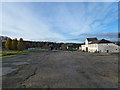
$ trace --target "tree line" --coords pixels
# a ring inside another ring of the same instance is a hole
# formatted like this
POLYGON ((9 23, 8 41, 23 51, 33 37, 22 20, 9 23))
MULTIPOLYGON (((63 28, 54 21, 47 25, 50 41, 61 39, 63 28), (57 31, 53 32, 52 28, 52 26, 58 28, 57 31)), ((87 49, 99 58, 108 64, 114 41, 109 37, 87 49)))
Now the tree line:
POLYGON ((24 41, 21 37, 18 41, 15 37, 15 39, 7 38, 7 40, 3 43, 3 47, 8 50, 24 50, 30 48, 39 48, 48 49, 52 47, 54 49, 58 49, 65 50, 69 49, 67 47, 74 49, 72 48, 76 49, 74 48, 80 48, 78 47, 82 44, 70 43, 63 43, 49 42, 35 41, 24 41))
POLYGON ((24 50, 25 49, 24 45, 23 40, 21 37, 20 40, 14 39, 13 40, 9 38, 8 38, 5 43, 5 48, 9 50, 24 50))

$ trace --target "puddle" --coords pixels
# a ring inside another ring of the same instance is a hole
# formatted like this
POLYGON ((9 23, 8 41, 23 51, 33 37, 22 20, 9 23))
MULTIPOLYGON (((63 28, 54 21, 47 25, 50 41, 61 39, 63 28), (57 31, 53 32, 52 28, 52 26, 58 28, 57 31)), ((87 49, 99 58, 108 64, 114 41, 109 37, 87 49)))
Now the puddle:
POLYGON ((3 67, 2 70, 2 75, 0 72, 0 76, 4 75, 8 75, 7 74, 12 72, 16 70, 18 70, 16 69, 18 68, 14 69, 11 67, 3 67))
POLYGON ((24 62, 15 62, 17 63, 13 63, 13 65, 21 65, 28 64, 30 63, 24 62))

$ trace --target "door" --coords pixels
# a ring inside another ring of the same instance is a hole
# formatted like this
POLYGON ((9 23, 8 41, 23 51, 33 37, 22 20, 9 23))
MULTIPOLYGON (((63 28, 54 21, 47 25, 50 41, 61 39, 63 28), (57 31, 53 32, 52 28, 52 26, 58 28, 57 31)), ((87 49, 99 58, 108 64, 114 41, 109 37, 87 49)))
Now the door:
POLYGON ((86 47, 86 52, 88 52, 88 47, 86 47))
POLYGON ((109 53, 109 50, 107 50, 107 53, 109 53))

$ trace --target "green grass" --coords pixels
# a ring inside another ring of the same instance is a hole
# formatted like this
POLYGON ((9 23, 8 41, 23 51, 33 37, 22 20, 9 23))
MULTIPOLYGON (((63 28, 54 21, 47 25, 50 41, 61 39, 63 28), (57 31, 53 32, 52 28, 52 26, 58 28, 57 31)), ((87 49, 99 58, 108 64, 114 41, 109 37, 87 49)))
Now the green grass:
POLYGON ((30 50, 18 51, 11 51, 13 50, 4 51, 0 52, 0 59, 3 58, 13 57, 14 56, 21 55, 33 52, 36 52, 42 50, 47 50, 45 49, 32 49, 34 50, 30 50))
POLYGON ((111 52, 114 53, 120 53, 120 52, 111 52))
POLYGON ((9 55, 5 56, 1 56, 0 59, 5 58, 16 56, 17 55, 9 55))

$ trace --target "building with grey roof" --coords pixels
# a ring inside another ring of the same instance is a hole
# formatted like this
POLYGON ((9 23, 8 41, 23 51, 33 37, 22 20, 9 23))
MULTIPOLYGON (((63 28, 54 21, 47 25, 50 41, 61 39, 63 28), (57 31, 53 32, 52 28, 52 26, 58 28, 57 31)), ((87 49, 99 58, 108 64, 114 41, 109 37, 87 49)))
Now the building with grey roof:
POLYGON ((82 51, 91 52, 108 52, 106 53, 113 52, 119 52, 120 48, 120 46, 119 46, 108 40, 103 39, 99 40, 96 38, 86 38, 85 40, 85 44, 83 45, 81 45, 81 49, 82 51))

